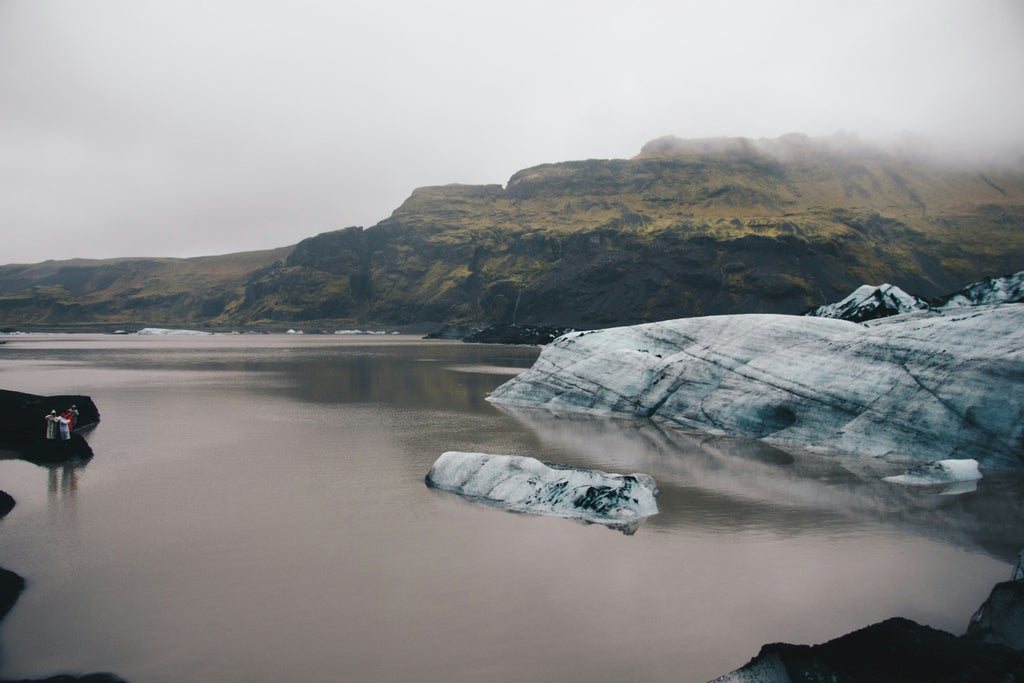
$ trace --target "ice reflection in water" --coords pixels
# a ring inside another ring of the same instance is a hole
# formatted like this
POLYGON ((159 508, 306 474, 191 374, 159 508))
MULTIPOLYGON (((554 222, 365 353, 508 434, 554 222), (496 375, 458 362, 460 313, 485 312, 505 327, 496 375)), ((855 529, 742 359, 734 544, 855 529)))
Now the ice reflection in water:
POLYGON ((650 473, 658 481, 660 514, 646 521, 656 527, 707 526, 738 529, 749 528, 751 524, 792 531, 854 528, 866 521, 896 525, 913 532, 967 547, 979 548, 1009 562, 1015 557, 1024 541, 1024 503, 1020 494, 1024 487, 1024 475, 997 471, 965 486, 905 488, 882 481, 883 477, 903 472, 907 465, 874 458, 841 458, 778 448, 760 441, 687 432, 640 419, 619 419, 507 406, 498 407, 535 433, 546 448, 577 454, 589 466, 650 473))

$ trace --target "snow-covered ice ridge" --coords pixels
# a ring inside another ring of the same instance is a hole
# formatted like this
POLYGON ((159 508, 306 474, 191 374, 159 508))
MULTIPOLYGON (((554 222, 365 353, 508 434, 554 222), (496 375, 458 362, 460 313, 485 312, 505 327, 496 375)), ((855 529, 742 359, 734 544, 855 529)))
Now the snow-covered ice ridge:
POLYGON ((963 307, 1001 303, 1009 303, 1024 302, 1024 269, 1011 275, 997 278, 988 278, 967 286, 955 293, 943 298, 938 305, 944 310, 949 310, 963 307))
POLYGON ((424 479, 429 486, 448 491, 514 511, 558 516, 630 530, 646 517, 657 513, 656 484, 649 475, 638 473, 623 475, 590 470, 564 467, 523 456, 448 451, 442 454, 434 463, 424 479))
POLYGON ((998 278, 989 278, 973 283, 954 293, 929 302, 908 293, 896 286, 887 283, 879 286, 863 285, 839 302, 820 306, 806 314, 812 316, 843 319, 855 322, 861 322, 919 310, 954 311, 965 307, 1005 303, 1016 303, 1024 301, 1024 270, 998 278))
POLYGON ((717 434, 758 438, 781 445, 795 445, 827 453, 888 457, 923 462, 952 458, 973 458, 988 468, 1024 469, 1024 304, 1005 304, 964 309, 958 313, 918 312, 877 320, 870 326, 828 318, 758 314, 681 319, 620 328, 566 334, 544 348, 532 368, 497 388, 489 398, 494 403, 632 417, 644 416, 685 428, 717 434))
POLYGON ((858 322, 919 310, 927 310, 930 306, 924 301, 891 284, 884 284, 880 286, 863 285, 841 301, 819 307, 808 313, 809 316, 840 319, 858 322))

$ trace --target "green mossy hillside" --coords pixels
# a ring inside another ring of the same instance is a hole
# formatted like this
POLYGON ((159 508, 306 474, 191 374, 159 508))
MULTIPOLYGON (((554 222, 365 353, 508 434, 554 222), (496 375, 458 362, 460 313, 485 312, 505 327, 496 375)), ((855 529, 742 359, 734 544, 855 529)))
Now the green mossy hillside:
POLYGON ((843 297, 858 285, 891 283, 924 297, 943 295, 982 277, 1013 272, 1024 266, 1024 164, 979 167, 940 161, 918 153, 885 152, 844 138, 819 139, 793 135, 773 140, 664 138, 650 142, 632 159, 590 160, 541 165, 516 172, 505 185, 450 185, 417 189, 390 217, 369 228, 352 227, 321 234, 279 251, 185 260, 161 259, 0 267, 0 324, 123 321, 227 327, 266 324, 381 325, 514 323, 598 327, 697 315, 755 312, 796 313, 843 297))

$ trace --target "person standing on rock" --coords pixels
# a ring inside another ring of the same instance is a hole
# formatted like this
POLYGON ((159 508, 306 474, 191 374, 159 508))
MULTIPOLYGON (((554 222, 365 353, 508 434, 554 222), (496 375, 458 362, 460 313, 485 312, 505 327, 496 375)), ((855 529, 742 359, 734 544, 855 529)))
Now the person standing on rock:
POLYGON ((59 424, 60 438, 65 441, 70 440, 71 436, 71 420, 70 420, 62 414, 62 415, 56 417, 56 422, 59 424))
POLYGON ((59 427, 58 417, 56 414, 55 410, 51 410, 49 414, 45 416, 46 424, 46 440, 57 440, 60 432, 59 427))
POLYGON ((76 424, 78 415, 78 410, 74 404, 62 413, 62 417, 63 417, 69 421, 69 429, 73 430, 76 424))

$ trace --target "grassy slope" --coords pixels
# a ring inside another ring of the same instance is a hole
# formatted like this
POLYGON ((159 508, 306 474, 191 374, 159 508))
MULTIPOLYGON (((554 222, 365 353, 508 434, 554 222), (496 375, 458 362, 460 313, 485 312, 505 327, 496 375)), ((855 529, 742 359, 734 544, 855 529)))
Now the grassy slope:
POLYGON ((287 257, 293 247, 279 249, 183 259, 159 258, 79 259, 0 267, 0 323, 5 327, 16 327, 28 324, 124 323, 175 324, 215 318, 229 301, 241 295, 246 281, 253 273, 287 257))
MULTIPOLYGON (((384 319, 437 315, 473 320, 507 317, 514 303, 531 299, 536 321, 604 324, 692 314, 770 310, 792 312, 840 296, 858 284, 894 281, 927 297, 941 294, 982 276, 1016 270, 1024 247, 1024 174, 1016 170, 965 170, 864 150, 839 153, 804 139, 764 150, 739 141, 721 141, 710 150, 674 140, 658 141, 633 160, 588 161, 541 165, 515 174, 506 188, 450 185, 417 190, 392 216, 371 231, 390 231, 381 251, 364 244, 362 268, 369 270, 378 306, 367 309, 384 319), (568 298, 560 308, 535 304, 542 298, 568 298), (378 305, 401 300, 413 303, 401 308, 378 305), (614 313, 600 320, 602 304, 614 313), (600 282, 603 267, 611 282, 600 282)), ((336 283, 343 271, 293 258, 292 277, 302 272, 336 283)), ((335 308, 320 311, 350 315, 355 308, 342 302, 335 308)), ((292 313, 302 309, 303 301, 293 301, 292 313)))
POLYGON ((741 139, 686 141, 669 138, 653 141, 631 160, 594 160, 542 165, 517 172, 505 187, 452 185, 417 189, 389 218, 366 231, 356 228, 324 233, 285 250, 183 260, 161 259, 53 263, 0 267, 0 323, 33 314, 42 320, 134 320, 227 324, 310 320, 401 324, 426 320, 474 322, 504 320, 597 326, 699 314, 762 311, 793 312, 843 296, 857 284, 891 282, 923 296, 943 294, 981 277, 1019 270, 1024 249, 1024 172, 1019 168, 966 169, 827 140, 789 137, 755 143, 741 139))

